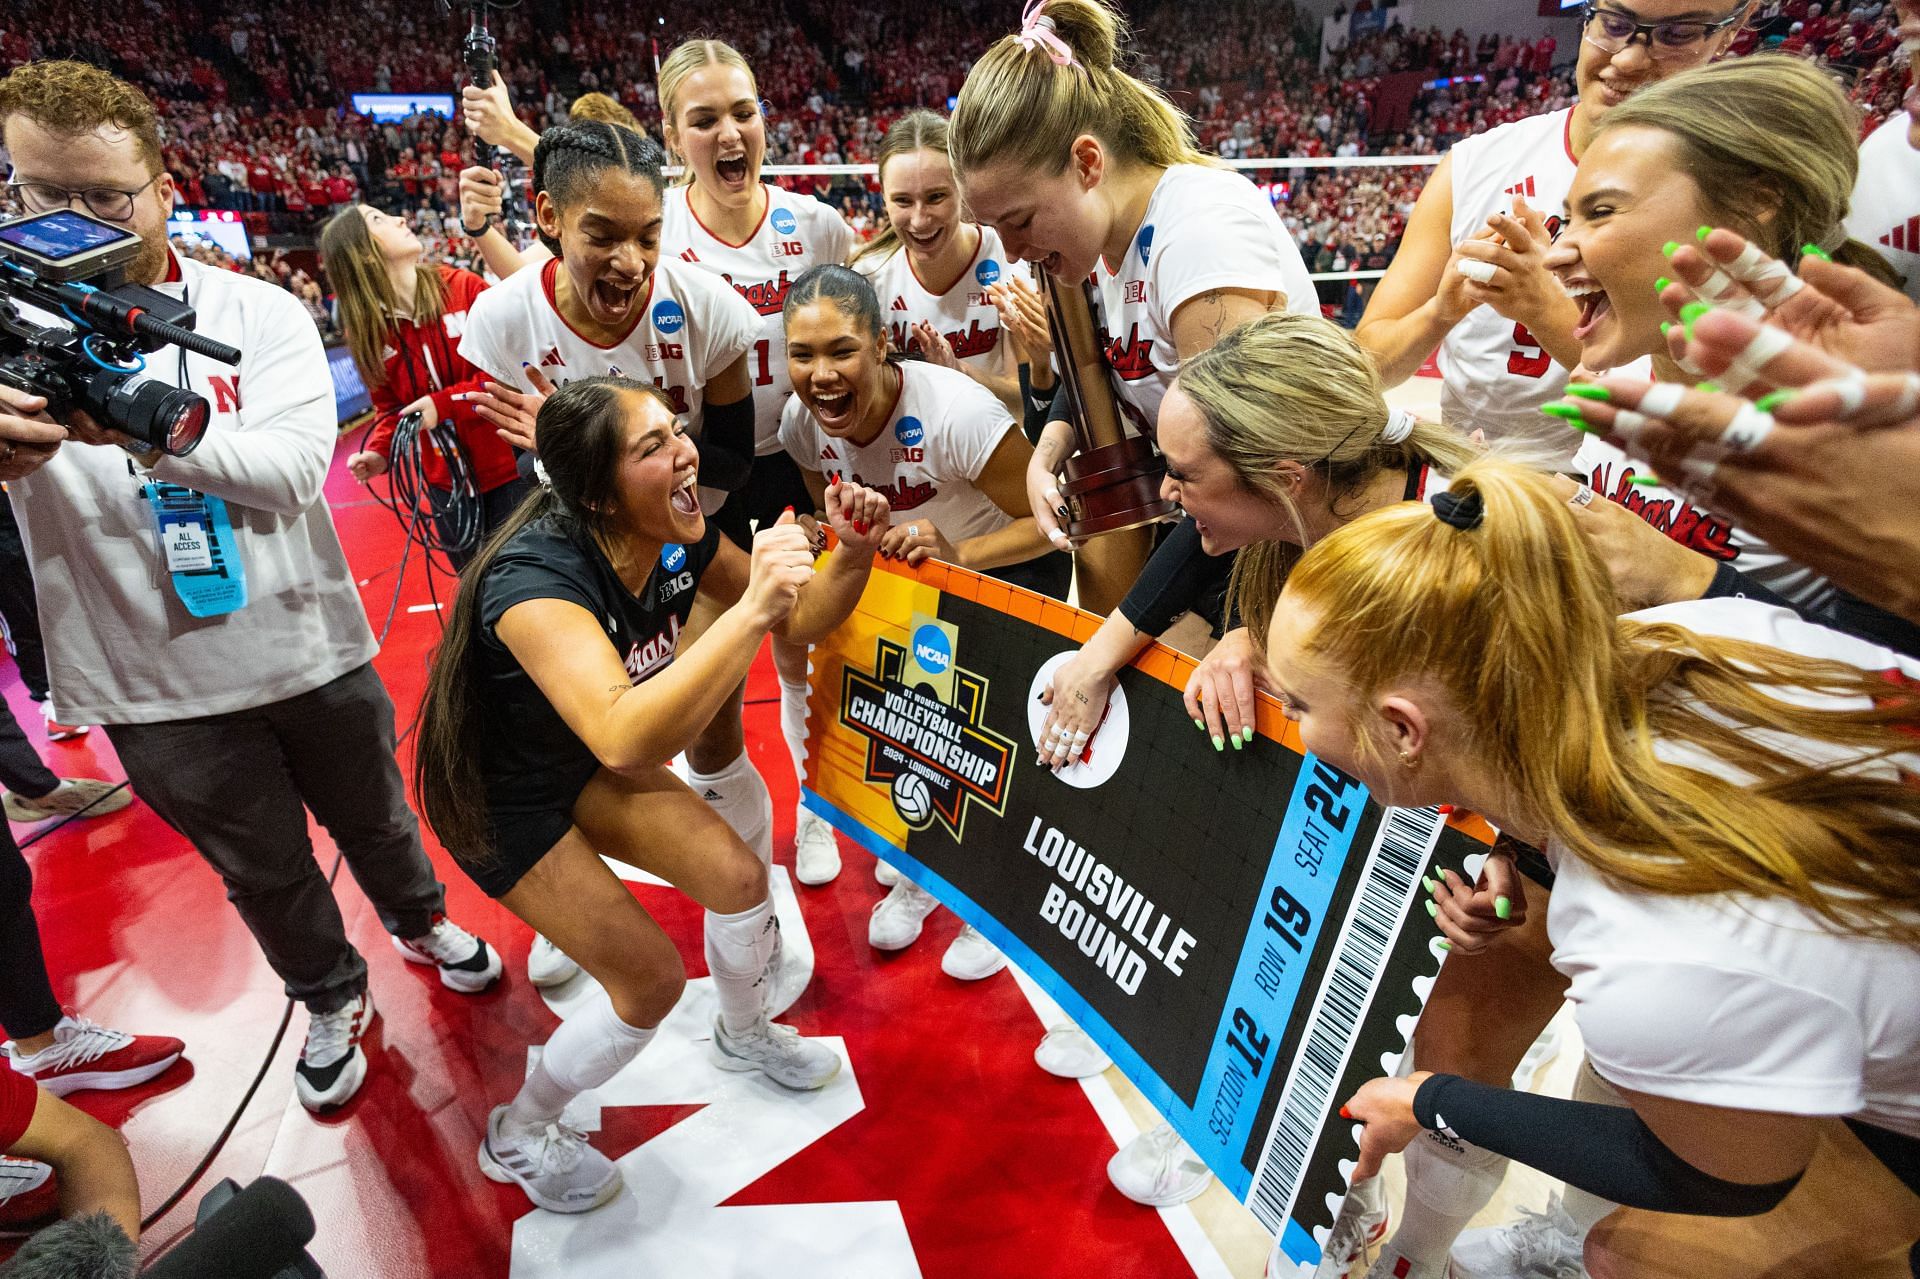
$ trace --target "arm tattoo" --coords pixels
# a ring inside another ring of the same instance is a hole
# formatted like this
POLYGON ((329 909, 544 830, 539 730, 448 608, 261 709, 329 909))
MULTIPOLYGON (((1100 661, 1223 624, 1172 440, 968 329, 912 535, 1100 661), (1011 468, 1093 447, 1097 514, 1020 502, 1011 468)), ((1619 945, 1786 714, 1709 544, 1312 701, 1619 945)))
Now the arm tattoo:
POLYGON ((1207 291, 1194 300, 1203 310, 1199 313, 1200 323, 1209 335, 1212 341, 1217 342, 1227 328, 1228 307, 1225 292, 1216 289, 1207 291))

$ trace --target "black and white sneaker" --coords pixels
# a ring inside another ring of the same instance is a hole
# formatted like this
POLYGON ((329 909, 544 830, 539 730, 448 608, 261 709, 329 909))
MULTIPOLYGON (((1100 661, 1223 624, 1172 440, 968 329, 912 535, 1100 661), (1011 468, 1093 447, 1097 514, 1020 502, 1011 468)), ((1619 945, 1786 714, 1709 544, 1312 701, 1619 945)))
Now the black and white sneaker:
POLYGON ((312 1014, 308 1034, 296 1070, 296 1091, 304 1108, 316 1113, 342 1105, 356 1093, 367 1075, 367 1061, 359 1043, 377 1015, 369 991, 363 991, 358 997, 333 1012, 312 1014))
POLYGON ((395 948, 409 963, 437 966, 442 985, 462 993, 477 993, 484 990, 500 977, 503 966, 498 954, 487 944, 441 914, 435 916, 429 932, 413 939, 392 938, 395 948))

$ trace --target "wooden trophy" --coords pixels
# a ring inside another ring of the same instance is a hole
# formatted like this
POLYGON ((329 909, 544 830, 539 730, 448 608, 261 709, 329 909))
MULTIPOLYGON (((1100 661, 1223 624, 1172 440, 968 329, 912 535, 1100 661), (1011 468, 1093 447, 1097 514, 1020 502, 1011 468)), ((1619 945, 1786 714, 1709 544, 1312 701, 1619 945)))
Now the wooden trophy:
POLYGON ((1064 284, 1042 271, 1047 297, 1049 322, 1078 447, 1064 463, 1060 491, 1070 513, 1061 523, 1074 544, 1074 575, 1079 608, 1104 617, 1120 603, 1143 569, 1153 547, 1151 525, 1177 517, 1179 508, 1159 497, 1166 464, 1148 438, 1126 432, 1093 323, 1087 283, 1064 284))

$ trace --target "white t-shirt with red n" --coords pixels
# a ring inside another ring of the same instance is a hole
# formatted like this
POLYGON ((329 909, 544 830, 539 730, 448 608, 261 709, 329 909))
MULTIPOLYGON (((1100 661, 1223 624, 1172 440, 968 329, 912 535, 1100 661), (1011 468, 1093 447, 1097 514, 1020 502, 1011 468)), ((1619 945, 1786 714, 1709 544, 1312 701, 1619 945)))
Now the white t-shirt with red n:
POLYGON ((705 386, 751 347, 759 331, 759 318, 737 293, 716 277, 662 255, 636 308, 628 334, 606 346, 577 332, 560 314, 555 297, 555 281, 562 264, 557 258, 517 272, 480 295, 470 308, 459 352, 468 363, 521 390, 532 390, 522 364, 532 363, 557 386, 579 378, 614 375, 649 381, 667 392, 683 425, 691 425, 703 406, 705 386))
POLYGON ((669 257, 725 281, 752 307, 758 318, 749 365, 755 405, 757 455, 776 453, 781 412, 792 389, 786 360, 782 310, 792 281, 813 265, 846 262, 853 243, 852 230, 834 209, 819 200, 766 185, 767 203, 761 222, 742 244, 728 243, 706 228, 691 208, 688 186, 668 187, 664 197, 661 255, 663 264, 669 257))
MULTIPOLYGON (((1516 459, 1547 467, 1563 467, 1578 445, 1580 434, 1538 409, 1563 394, 1569 371, 1551 359, 1524 326, 1502 316, 1490 306, 1481 305, 1451 329, 1440 346, 1442 422, 1466 434, 1482 430, 1489 441, 1503 443, 1516 459)), ((1454 246, 1482 231, 1491 215, 1511 212, 1515 195, 1546 216, 1551 230, 1559 227, 1577 165, 1569 140, 1572 107, 1508 123, 1456 143, 1450 150, 1452 210, 1450 241, 1454 246)))
POLYGON ((844 479, 881 491, 888 498, 895 526, 926 518, 952 543, 998 531, 1014 521, 976 486, 994 452, 1017 424, 998 398, 963 372, 915 361, 898 362, 901 377, 899 392, 881 432, 864 447, 825 434, 798 395, 791 398, 782 416, 779 441, 802 470, 844 479))
POLYGON ((1890 117, 1865 140, 1859 152, 1859 174, 1845 226, 1849 235, 1878 251, 1902 279, 1905 293, 1920 302, 1920 153, 1907 142, 1911 116, 1903 110, 1890 117))
MULTIPOLYGON (((1601 1075, 1622 1088, 1702 1105, 1815 1116, 1843 1116, 1920 1138, 1920 954, 1910 946, 1844 934, 1809 909, 1786 898, 1733 893, 1686 896, 1655 894, 1614 883, 1552 839, 1543 851, 1557 873, 1547 915, 1553 965, 1571 980, 1568 992, 1587 1051, 1601 1075)), ((1788 610, 1749 600, 1724 598, 1674 604, 1629 615, 1634 621, 1674 623, 1697 633, 1747 641, 1817 659, 1837 661, 1900 682, 1920 681, 1920 665, 1889 650, 1803 621, 1788 610)), ((1660 739, 1654 747, 1664 761, 1742 785, 1747 775, 1697 747, 1660 739)), ((1810 763, 1846 766, 1858 753, 1761 730, 1741 730, 1810 763)), ((1803 706, 1864 710, 1868 701, 1767 687, 1766 695, 1803 706)), ((1858 766, 1890 778, 1920 770, 1920 756, 1858 766)))
POLYGON ((1173 317, 1183 304, 1210 290, 1231 289, 1284 294, 1287 312, 1318 315, 1319 307, 1313 284, 1295 243, 1265 195, 1238 172, 1201 165, 1171 165, 1156 184, 1136 238, 1117 267, 1102 260, 1095 267, 1095 321, 1121 411, 1140 433, 1152 437, 1161 402, 1181 363, 1173 333, 1173 317))
POLYGON ((914 326, 925 321, 944 336, 960 362, 992 377, 1012 377, 1016 369, 1009 342, 1003 336, 998 310, 986 290, 1005 279, 1010 270, 1025 270, 1008 262, 997 231, 982 225, 976 253, 956 277, 950 281, 923 281, 907 250, 898 246, 883 256, 864 258, 854 266, 873 283, 894 351, 912 352, 914 326))

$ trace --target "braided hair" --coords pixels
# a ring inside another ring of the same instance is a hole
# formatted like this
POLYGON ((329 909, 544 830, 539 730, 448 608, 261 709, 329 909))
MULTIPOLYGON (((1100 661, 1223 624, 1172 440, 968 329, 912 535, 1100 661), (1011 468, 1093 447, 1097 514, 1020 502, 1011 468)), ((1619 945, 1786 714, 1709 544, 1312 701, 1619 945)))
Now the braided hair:
MULTIPOLYGON (((535 194, 545 192, 558 210, 583 197, 588 185, 603 169, 612 168, 647 178, 658 194, 665 190, 661 170, 666 154, 650 137, 621 126, 601 122, 578 120, 549 128, 541 136, 534 155, 533 180, 535 194)), ((561 256, 561 243, 542 229, 539 239, 557 257, 561 256)))

